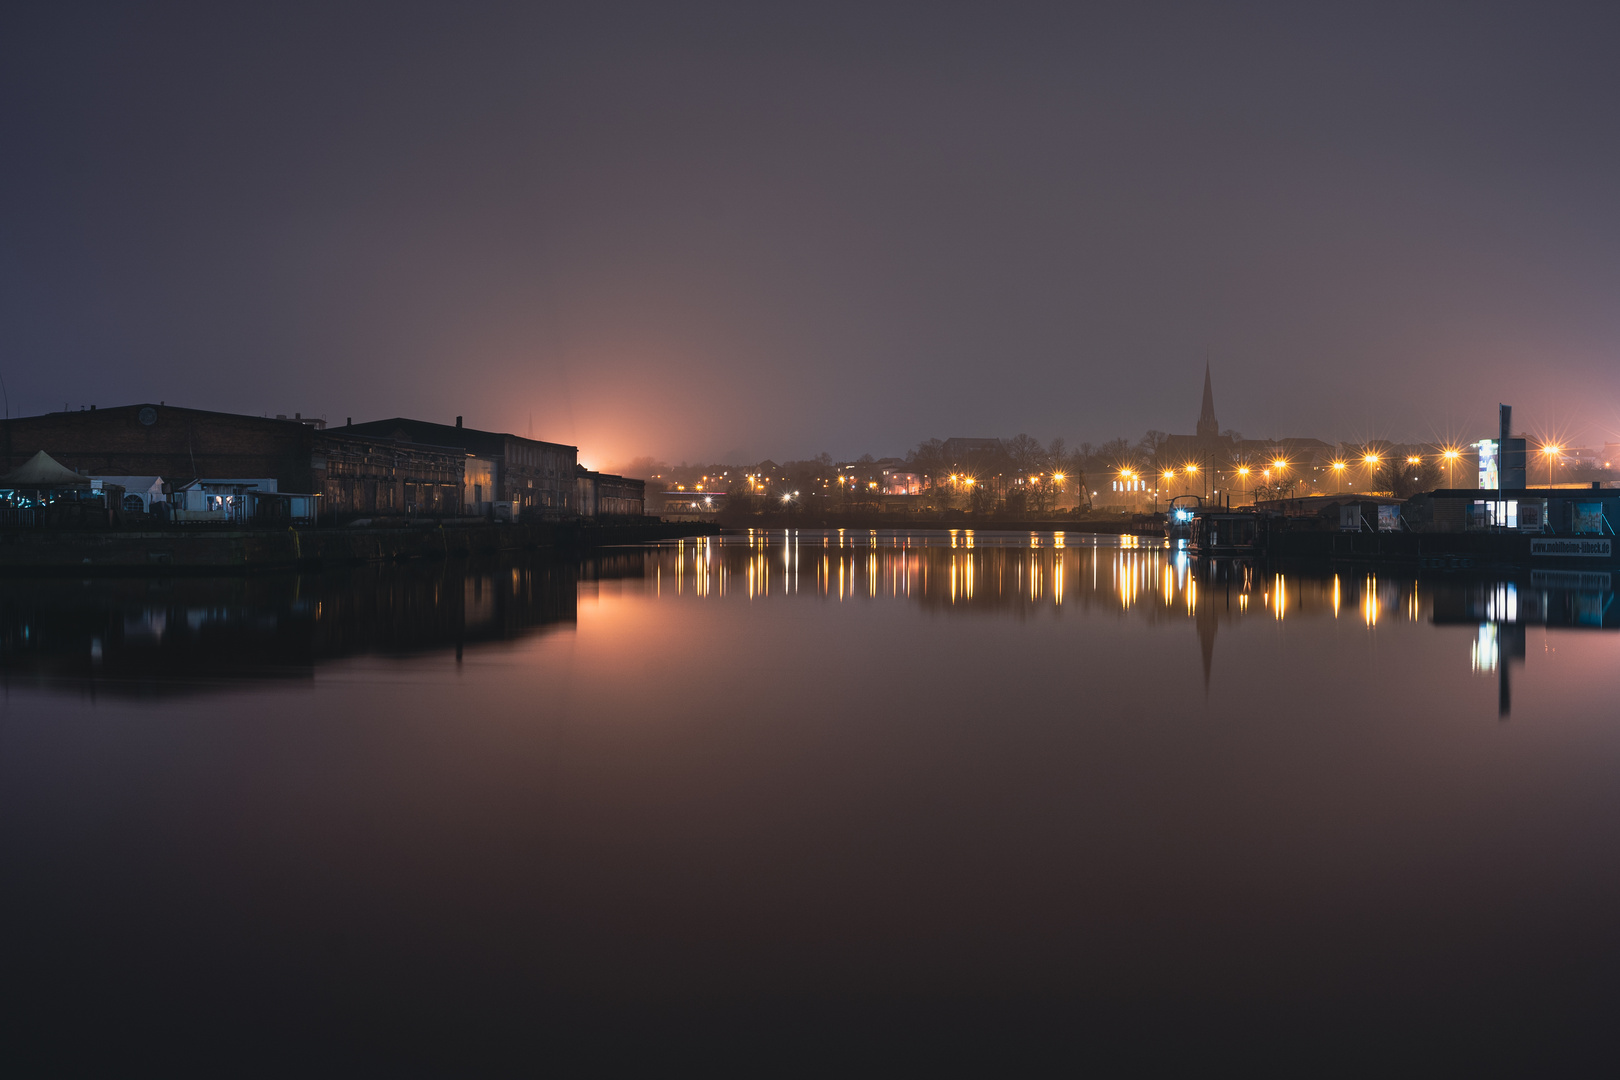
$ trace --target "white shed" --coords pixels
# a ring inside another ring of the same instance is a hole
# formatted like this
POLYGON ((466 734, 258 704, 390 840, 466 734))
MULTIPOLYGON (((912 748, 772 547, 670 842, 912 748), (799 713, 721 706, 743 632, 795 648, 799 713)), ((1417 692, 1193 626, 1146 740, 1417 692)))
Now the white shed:
POLYGON ((163 502, 165 498, 162 488, 162 478, 158 476, 96 476, 91 478, 92 490, 100 490, 106 485, 118 485, 124 487, 123 509, 150 512, 154 502, 163 502), (133 499, 140 501, 138 507, 130 501, 133 499))

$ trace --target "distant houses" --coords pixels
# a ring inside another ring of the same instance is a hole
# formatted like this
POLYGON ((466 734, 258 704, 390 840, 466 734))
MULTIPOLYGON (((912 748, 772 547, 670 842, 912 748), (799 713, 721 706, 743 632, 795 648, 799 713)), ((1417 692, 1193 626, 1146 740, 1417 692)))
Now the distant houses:
MULTIPOLYGON (((1245 439, 1234 432, 1221 430, 1216 416, 1211 374, 1207 365, 1201 407, 1193 435, 1153 432, 1136 447, 1126 446, 1092 478, 1093 505, 1122 510, 1164 510, 1177 498, 1229 505, 1288 502, 1318 496, 1346 497, 1399 488, 1403 499, 1411 490, 1475 486, 1473 478, 1481 473, 1480 442, 1454 447, 1426 444, 1404 444, 1378 438, 1356 443, 1332 443, 1312 438, 1245 439)), ((1517 484, 1523 486, 1524 438, 1510 439, 1520 462, 1517 484)), ((1478 487, 1494 486, 1496 481, 1479 480, 1478 487)), ((1594 453, 1591 464, 1600 465, 1594 453)))
POLYGON ((645 510, 644 481, 585 470, 578 465, 576 447, 461 426, 400 418, 334 427, 300 417, 262 417, 146 403, 0 420, 0 473, 17 468, 41 451, 100 488, 106 483, 124 492, 122 503, 130 512, 215 515, 224 509, 229 519, 310 517, 339 522, 364 517, 484 517, 516 521, 559 520, 583 517, 640 517, 645 510))

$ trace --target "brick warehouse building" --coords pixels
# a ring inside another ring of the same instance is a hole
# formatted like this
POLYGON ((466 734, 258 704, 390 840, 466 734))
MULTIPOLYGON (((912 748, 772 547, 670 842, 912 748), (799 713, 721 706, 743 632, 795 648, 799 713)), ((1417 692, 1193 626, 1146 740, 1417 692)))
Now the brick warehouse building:
POLYGON ((494 499, 512 503, 514 513, 521 517, 568 517, 587 512, 579 506, 576 481, 577 447, 465 427, 459 417, 454 425, 403 418, 397 418, 347 425, 337 431, 396 441, 399 445, 424 445, 458 447, 469 455, 492 462, 494 499))
POLYGON ((280 491, 323 495, 321 511, 326 518, 382 513, 460 514, 465 454, 459 447, 400 441, 344 429, 322 430, 309 422, 198 410, 149 403, 0 420, 0 453, 8 470, 42 450, 68 467, 93 475, 157 475, 176 485, 198 478, 274 478, 280 491))
POLYGON ((600 518, 623 517, 641 517, 645 512, 645 481, 586 469, 578 467, 576 483, 576 504, 582 516, 600 518))

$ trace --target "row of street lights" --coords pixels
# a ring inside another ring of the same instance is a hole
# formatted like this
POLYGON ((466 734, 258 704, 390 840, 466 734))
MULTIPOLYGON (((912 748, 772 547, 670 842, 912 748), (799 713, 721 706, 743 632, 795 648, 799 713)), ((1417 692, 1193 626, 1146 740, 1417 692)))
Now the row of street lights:
MULTIPOLYGON (((1448 447, 1441 450, 1436 457, 1447 468, 1447 487, 1454 486, 1453 468, 1462 455, 1461 449, 1448 447)), ((1547 443, 1539 449, 1546 459, 1549 487, 1554 481, 1554 466, 1560 460, 1564 448, 1557 444, 1547 443)), ((1291 464, 1284 459, 1278 458, 1272 461, 1269 469, 1262 470, 1262 477, 1269 481, 1274 470, 1281 479, 1291 464)), ((1369 481, 1384 460, 1378 453, 1370 452, 1363 456, 1362 462, 1367 468, 1369 481)), ((1348 461, 1336 459, 1329 464, 1335 476, 1337 489, 1342 491, 1343 477, 1349 466, 1348 461)), ((1241 465, 1233 470, 1239 481, 1240 496, 1243 484, 1252 473, 1251 466, 1241 465)), ((1197 476, 1201 469, 1197 463, 1188 462, 1181 470, 1184 476, 1197 476)), ((1140 475, 1135 469, 1125 467, 1120 470, 1120 479, 1125 480, 1137 480, 1140 475)), ((1162 478, 1166 483, 1174 482, 1178 470, 1171 468, 1163 471, 1162 478)), ((1406 459, 1407 465, 1418 466, 1424 461, 1421 455, 1410 455, 1406 459)))

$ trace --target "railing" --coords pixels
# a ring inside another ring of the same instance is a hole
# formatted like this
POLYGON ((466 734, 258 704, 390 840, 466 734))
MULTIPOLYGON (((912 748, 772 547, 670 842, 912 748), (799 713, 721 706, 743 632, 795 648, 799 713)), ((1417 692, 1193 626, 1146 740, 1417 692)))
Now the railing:
POLYGON ((37 527, 39 523, 37 508, 31 507, 0 507, 0 527, 11 527, 30 528, 37 527))

